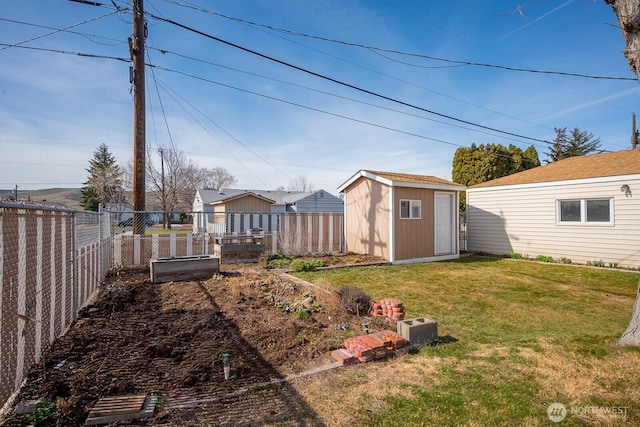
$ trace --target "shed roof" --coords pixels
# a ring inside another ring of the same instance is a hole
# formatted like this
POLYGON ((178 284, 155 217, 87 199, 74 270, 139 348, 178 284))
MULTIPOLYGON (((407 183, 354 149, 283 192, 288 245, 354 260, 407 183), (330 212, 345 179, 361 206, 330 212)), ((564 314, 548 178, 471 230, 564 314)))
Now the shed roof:
POLYGON ((471 189, 488 187, 549 182, 625 175, 640 174, 640 150, 634 149, 614 152, 571 157, 531 169, 468 187, 471 189))
POLYGON ((462 190, 466 189, 463 185, 447 180, 433 176, 381 171, 367 170, 360 170, 341 185, 338 189, 339 193, 343 191, 360 177, 365 177, 380 182, 389 186, 396 186, 456 190, 462 190))

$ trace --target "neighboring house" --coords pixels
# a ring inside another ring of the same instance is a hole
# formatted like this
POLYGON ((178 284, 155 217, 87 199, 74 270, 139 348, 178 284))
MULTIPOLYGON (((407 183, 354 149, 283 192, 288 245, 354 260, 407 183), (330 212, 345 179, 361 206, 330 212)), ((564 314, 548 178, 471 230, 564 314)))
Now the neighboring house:
POLYGON ((334 212, 342 213, 344 209, 343 200, 323 190, 308 192, 265 190, 224 189, 217 190, 202 189, 197 190, 193 205, 194 218, 193 222, 194 232, 200 232, 207 231, 207 224, 213 224, 218 231, 223 228, 227 231, 244 231, 250 228, 261 228, 265 230, 277 230, 278 213, 293 212, 303 213, 318 212, 334 212), (239 216, 235 214, 247 214, 244 216, 239 216))
POLYGON ((467 219, 468 249, 500 255, 518 253, 525 257, 550 256, 557 260, 585 263, 602 261, 607 265, 640 267, 640 150, 628 150, 619 152, 573 157, 473 186, 467 190, 467 219))
POLYGON ((459 191, 464 190, 464 186, 440 178, 429 176, 364 170, 360 170, 337 189, 344 194, 345 204, 345 230, 346 250, 355 252, 380 256, 394 263, 400 263, 455 259, 459 257, 458 227, 458 199, 459 191))

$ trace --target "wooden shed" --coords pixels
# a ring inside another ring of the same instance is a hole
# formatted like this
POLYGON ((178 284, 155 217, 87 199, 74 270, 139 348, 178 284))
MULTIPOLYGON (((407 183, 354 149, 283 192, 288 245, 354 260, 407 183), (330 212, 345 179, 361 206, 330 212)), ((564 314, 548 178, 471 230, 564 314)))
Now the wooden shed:
POLYGON ((338 191, 344 194, 345 208, 345 239, 347 251, 369 254, 382 257, 394 263, 403 263, 455 259, 459 257, 458 199, 460 191, 466 187, 447 180, 431 176, 364 170, 360 170, 339 187, 338 191))

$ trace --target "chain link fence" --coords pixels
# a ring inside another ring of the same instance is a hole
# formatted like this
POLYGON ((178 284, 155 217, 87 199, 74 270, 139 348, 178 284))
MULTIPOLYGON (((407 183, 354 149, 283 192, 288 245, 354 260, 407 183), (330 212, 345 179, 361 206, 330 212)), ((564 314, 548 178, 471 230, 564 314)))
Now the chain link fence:
POLYGON ((267 254, 279 252, 294 254, 340 252, 343 246, 343 214, 244 214, 238 213, 226 215, 223 229, 219 233, 193 232, 193 226, 190 220, 195 214, 170 214, 158 212, 145 212, 146 232, 140 236, 132 232, 133 212, 88 212, 15 203, 0 202, 0 406, 2 415, 10 406, 12 397, 17 393, 31 365, 45 360, 48 347, 68 329, 77 318, 78 311, 89 302, 111 268, 148 266, 151 258, 207 255, 216 254, 215 237, 223 235, 239 235, 259 233, 267 254))
POLYGON ((11 398, 21 385, 30 366, 34 363, 45 360, 48 347, 57 338, 63 334, 77 317, 78 310, 89 300, 103 280, 111 260, 111 229, 103 214, 92 212, 80 212, 68 209, 56 209, 39 206, 0 202, 0 405, 3 413, 9 405, 11 398))

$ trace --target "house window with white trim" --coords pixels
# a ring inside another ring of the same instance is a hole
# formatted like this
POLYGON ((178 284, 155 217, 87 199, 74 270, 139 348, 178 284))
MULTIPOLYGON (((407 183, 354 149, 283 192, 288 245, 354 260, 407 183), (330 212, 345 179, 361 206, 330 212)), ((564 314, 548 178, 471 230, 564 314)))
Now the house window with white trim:
POLYGON ((603 225, 609 225, 613 224, 613 199, 576 199, 574 200, 559 200, 557 203, 557 220, 558 224, 580 224, 603 225))
POLYGON ((400 200, 400 219, 421 219, 421 200, 400 200))

